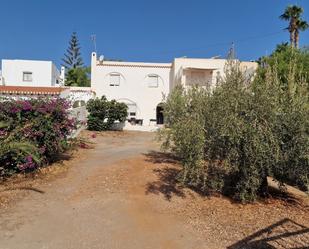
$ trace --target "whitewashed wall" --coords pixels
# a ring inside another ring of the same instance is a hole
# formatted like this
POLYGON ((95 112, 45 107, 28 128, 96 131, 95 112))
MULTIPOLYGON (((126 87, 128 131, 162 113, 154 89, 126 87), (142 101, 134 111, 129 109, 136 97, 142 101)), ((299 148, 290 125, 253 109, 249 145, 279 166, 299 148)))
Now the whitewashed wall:
POLYGON ((90 100, 90 99, 95 98, 96 95, 94 91, 89 87, 69 87, 69 91, 70 91, 68 98, 71 101, 72 105, 75 101, 82 101, 86 103, 90 100))
POLYGON ((209 59, 189 58, 175 58, 173 64, 173 87, 178 84, 182 84, 182 85, 186 86, 186 82, 190 77, 190 71, 199 70, 205 70, 205 80, 210 81, 211 85, 210 87, 214 87, 216 83, 217 75, 221 75, 221 77, 224 73, 224 67, 226 63, 226 59, 209 59), (211 75, 210 71, 212 71, 211 75), (193 70, 188 70, 191 69, 193 70))
POLYGON ((60 76, 59 72, 55 66, 51 61, 46 61, 24 60, 2 60, 2 84, 10 86, 10 85, 19 86, 38 86, 42 87, 49 86, 56 86, 56 81, 60 76), (23 81, 23 72, 32 72, 32 81, 23 81))

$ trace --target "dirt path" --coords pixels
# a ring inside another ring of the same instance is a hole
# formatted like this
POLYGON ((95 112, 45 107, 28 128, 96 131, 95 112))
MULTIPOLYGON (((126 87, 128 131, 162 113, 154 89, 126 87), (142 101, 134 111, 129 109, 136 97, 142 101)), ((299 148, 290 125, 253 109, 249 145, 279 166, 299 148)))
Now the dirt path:
MULTIPOLYGON (((112 136, 97 137, 95 149, 88 152, 87 156, 71 168, 66 176, 39 187, 41 192, 32 191, 12 208, 1 215, 0 230, 0 249, 37 248, 43 249, 70 248, 74 249, 83 248, 182 248, 199 248, 199 242, 191 232, 186 229, 184 223, 170 214, 162 213, 154 213, 145 196, 145 190, 139 189, 134 189, 134 184, 125 191, 121 191, 113 186, 112 178, 119 174, 119 162, 124 163, 132 158, 138 157, 151 150, 157 149, 157 145, 153 142, 153 133, 130 133, 124 136, 112 136)), ((137 180, 132 177, 132 183, 137 180)))
POLYGON ((68 172, 58 175, 54 180, 44 179, 30 188, 18 191, 26 194, 12 205, 9 209, 0 211, 0 249, 81 249, 94 249, 99 248, 116 249, 158 249, 215 249, 226 248, 230 249, 293 248, 309 248, 309 205, 300 203, 300 199, 278 197, 245 205, 241 205, 221 196, 205 197, 189 189, 180 187, 174 179, 179 170, 179 164, 165 154, 159 152, 159 146, 154 141, 154 133, 125 132, 123 133, 105 133, 94 139, 95 148, 90 150, 80 150, 81 155, 68 161, 68 172))

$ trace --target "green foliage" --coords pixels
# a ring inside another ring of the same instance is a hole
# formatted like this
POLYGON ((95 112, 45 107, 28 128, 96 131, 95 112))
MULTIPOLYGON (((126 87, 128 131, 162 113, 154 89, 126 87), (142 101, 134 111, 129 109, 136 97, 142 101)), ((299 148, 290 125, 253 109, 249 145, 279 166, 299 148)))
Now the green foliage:
POLYGON ((276 68, 276 72, 281 83, 282 87, 286 88, 288 85, 289 78, 293 73, 297 81, 309 82, 309 48, 298 49, 292 48, 286 43, 278 45, 276 49, 269 57, 264 57, 259 60, 260 65, 258 73, 265 78, 268 67, 276 68))
POLYGON ((276 66, 270 67, 263 74, 259 73, 253 83, 244 77, 239 69, 238 63, 230 61, 226 69, 226 78, 212 91, 196 87, 185 90, 178 86, 170 95, 165 104, 166 127, 160 133, 164 148, 171 149, 181 160, 183 167, 180 179, 182 183, 198 189, 206 193, 217 191, 227 194, 240 201, 253 201, 260 195, 267 195, 267 176, 273 176, 282 185, 287 181, 308 190, 309 168, 309 129, 308 88, 304 86, 309 82, 299 81, 300 77, 291 71, 285 76, 287 80, 287 87, 282 87, 282 83, 278 75, 276 66))
POLYGON ((67 86, 89 87, 90 87, 91 83, 90 82, 90 68, 88 67, 77 67, 79 68, 75 68, 69 69, 66 75, 65 84, 67 86))
POLYGON ((101 99, 98 98, 89 100, 87 104, 87 109, 89 113, 88 118, 88 129, 91 130, 98 131, 109 130, 116 121, 123 122, 126 120, 128 107, 124 103, 120 103, 114 100, 108 101, 104 95, 101 99))
MULTIPOLYGON (((286 182, 296 185, 302 189, 308 191, 309 185, 309 105, 309 101, 308 78, 306 81, 296 80, 300 78, 293 70, 288 77, 288 87, 282 90, 280 82, 274 77, 268 77, 270 82, 275 82, 280 86, 277 94, 279 102, 276 115, 276 125, 274 132, 279 141, 280 153, 280 161, 274 168, 273 173, 276 179, 282 184, 286 182)), ((257 79, 257 84, 259 83, 259 79, 257 79)))
POLYGON ((71 36, 71 40, 70 40, 68 49, 67 49, 63 59, 62 58, 63 64, 63 66, 67 69, 71 69, 83 67, 84 64, 81 56, 80 47, 76 32, 73 32, 71 36))
POLYGON ((182 182, 186 182, 195 185, 202 181, 203 181, 203 173, 202 169, 204 164, 203 157, 203 153, 205 140, 204 127, 205 118, 203 109, 204 105, 204 100, 207 100, 207 92, 195 87, 186 92, 182 87, 176 87, 174 91, 170 94, 164 107, 166 120, 166 129, 163 129, 160 134, 161 138, 165 138, 163 145, 164 149, 171 148, 174 153, 182 160, 184 168, 181 178, 182 178, 182 182))
POLYGON ((10 141, 9 139, 5 139, 2 144, 0 150, 0 177, 13 175, 15 173, 24 169, 21 167, 25 165, 30 166, 29 162, 37 165, 41 165, 41 159, 38 148, 34 146, 31 142, 26 141, 22 142, 14 141, 10 141), (15 163, 20 161, 20 164, 15 163), (27 160, 29 157, 29 161, 27 160))

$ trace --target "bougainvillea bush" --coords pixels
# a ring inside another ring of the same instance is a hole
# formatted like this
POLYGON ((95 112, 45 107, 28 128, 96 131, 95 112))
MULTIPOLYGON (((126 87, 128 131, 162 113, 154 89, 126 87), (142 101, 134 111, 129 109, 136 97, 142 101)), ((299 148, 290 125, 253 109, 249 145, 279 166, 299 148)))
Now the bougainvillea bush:
POLYGON ((69 102, 63 99, 59 99, 39 98, 41 99, 21 100, 6 100, 1 102, 0 107, 0 177, 11 175, 17 172, 30 170, 38 167, 50 162, 60 153, 64 152, 69 147, 69 137, 76 125, 75 120, 69 116, 68 109, 70 106, 69 102))

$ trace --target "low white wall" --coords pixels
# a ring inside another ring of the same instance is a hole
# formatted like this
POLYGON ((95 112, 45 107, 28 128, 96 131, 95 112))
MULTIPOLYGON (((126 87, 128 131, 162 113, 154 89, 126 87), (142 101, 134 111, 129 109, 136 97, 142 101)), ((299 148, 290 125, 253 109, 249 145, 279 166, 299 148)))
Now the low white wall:
POLYGON ((86 106, 80 106, 82 107, 73 108, 69 110, 69 113, 71 118, 75 118, 77 121, 78 122, 77 129, 72 132, 71 137, 77 137, 80 132, 81 131, 86 128, 86 124, 87 118, 88 113, 86 109, 86 106))
POLYGON ((73 108, 69 110, 71 116, 77 119, 78 122, 86 122, 88 113, 86 109, 86 106, 80 106, 82 107, 73 108))
POLYGON ((69 87, 70 92, 68 96, 69 100, 73 103, 76 101, 83 101, 86 103, 91 99, 96 97, 96 95, 94 91, 89 87, 69 87))

